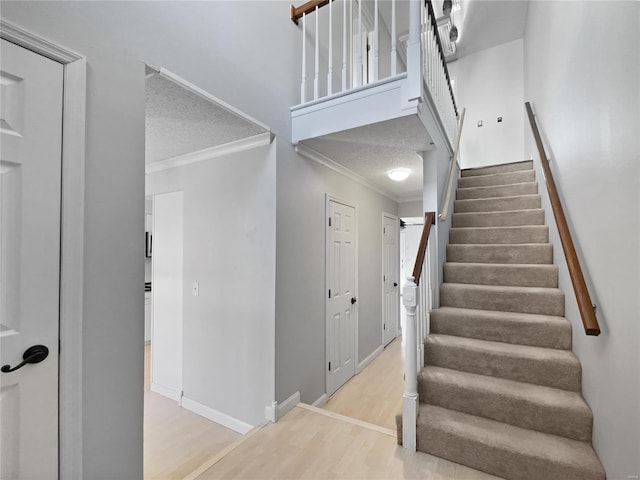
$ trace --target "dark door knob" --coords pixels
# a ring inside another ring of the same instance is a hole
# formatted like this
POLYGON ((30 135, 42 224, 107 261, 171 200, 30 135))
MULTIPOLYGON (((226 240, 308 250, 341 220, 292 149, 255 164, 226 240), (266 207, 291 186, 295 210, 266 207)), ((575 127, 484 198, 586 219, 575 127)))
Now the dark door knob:
POLYGON ((396 287, 398 286, 397 282, 394 282, 393 286, 396 287))
POLYGON ((49 349, 43 345, 35 345, 28 348, 23 354, 23 361, 15 367, 11 368, 8 364, 1 367, 1 371, 5 373, 9 373, 17 370, 21 368, 27 364, 34 364, 39 363, 45 359, 46 359, 49 353, 49 349))
POLYGON ((358 300, 354 297, 351 298, 351 303, 352 305, 356 303, 357 301, 358 300))

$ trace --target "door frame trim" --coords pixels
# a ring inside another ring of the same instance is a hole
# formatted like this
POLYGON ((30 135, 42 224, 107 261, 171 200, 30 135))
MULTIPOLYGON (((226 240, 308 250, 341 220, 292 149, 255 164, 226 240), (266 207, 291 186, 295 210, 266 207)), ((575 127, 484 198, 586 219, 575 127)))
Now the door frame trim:
MULTIPOLYGON (((328 368, 328 320, 327 316, 328 308, 328 275, 329 261, 327 248, 329 237, 329 229, 328 225, 329 211, 329 203, 333 201, 354 209, 355 219, 354 231, 355 237, 355 255, 354 259, 355 263, 355 267, 354 277, 355 285, 354 292, 357 299, 359 296, 359 282, 358 267, 359 247, 358 238, 359 222, 358 207, 357 205, 326 193, 325 198, 324 232, 324 289, 323 293, 324 299, 324 360, 323 369, 325 373, 325 394, 329 397, 328 382, 329 371, 328 368)), ((358 340, 359 328, 359 319, 358 310, 356 307, 354 314, 354 377, 358 372, 359 357, 358 350, 359 344, 358 340)))
MULTIPOLYGON (((385 247, 384 242, 384 238, 385 218, 393 219, 396 223, 396 259, 395 263, 396 277, 398 281, 398 288, 396 292, 397 301, 396 322, 393 339, 389 343, 395 339, 398 335, 400 319, 400 237, 400 216, 383 211, 381 216, 383 229, 382 236, 382 241, 381 262, 383 274, 384 276, 384 251, 385 247)), ((381 346, 386 347, 385 340, 384 326, 385 322, 385 301, 384 280, 381 285, 382 299, 381 324, 381 346)))
POLYGON ((59 366, 59 416, 58 420, 59 438, 58 452, 59 458, 59 478, 82 478, 82 345, 84 226, 84 190, 86 102, 86 57, 0 18, 0 38, 55 61, 63 65, 63 113, 61 217, 60 232, 61 238, 60 277, 59 336, 60 345, 59 366))

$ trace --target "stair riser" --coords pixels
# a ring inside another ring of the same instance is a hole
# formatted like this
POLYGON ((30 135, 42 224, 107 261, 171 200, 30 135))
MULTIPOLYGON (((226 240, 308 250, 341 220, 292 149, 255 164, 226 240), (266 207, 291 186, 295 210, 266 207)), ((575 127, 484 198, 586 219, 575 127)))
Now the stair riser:
POLYGON ((535 181, 535 170, 526 170, 524 171, 520 171, 495 175, 477 176, 463 177, 458 180, 458 188, 466 188, 488 186, 508 185, 512 184, 530 182, 535 181))
POLYGON ((447 245, 447 262, 480 263, 515 264, 552 264, 553 260, 553 252, 551 244, 538 244, 534 245, 447 245))
POLYGON ((540 195, 525 195, 521 196, 483 199, 457 200, 454 203, 454 213, 483 212, 510 211, 515 210, 537 209, 541 209, 541 199, 540 195))
POLYGON ((541 209, 529 210, 498 212, 455 213, 452 217, 452 228, 477 227, 491 227, 514 226, 537 225, 544 225, 544 210, 541 209))
POLYGON ((591 476, 587 477, 579 465, 570 465, 551 463, 547 459, 535 457, 518 452, 514 452, 497 449, 490 445, 431 426, 427 423, 419 432, 417 440, 417 450, 429 454, 441 457, 506 479, 517 480, 604 480, 603 476, 591 476))
POLYGON ((538 185, 534 182, 523 183, 501 186, 479 187, 458 188, 456 194, 456 199, 460 200, 465 199, 473 199, 490 198, 516 196, 522 195, 537 194, 538 192, 538 185))
POLYGON ((450 229, 449 243, 454 244, 517 244, 548 243, 548 226, 540 225, 542 226, 491 227, 486 227, 454 228, 450 229))
POLYGON ((484 316, 479 317, 448 315, 435 310, 430 313, 430 332, 436 334, 441 334, 492 341, 524 345, 567 350, 571 348, 571 327, 568 321, 561 322, 555 321, 511 321, 500 318, 488 318, 484 316))
POLYGON ((519 427, 560 436, 580 441, 591 441, 592 429, 592 416, 589 408, 571 408, 536 402, 527 398, 505 395, 487 388, 454 383, 440 376, 427 373, 419 375, 418 384, 418 390, 420 402, 439 406, 505 423, 519 427))
POLYGON ((444 283, 458 283, 484 285, 514 286, 556 288, 558 287, 558 268, 554 265, 537 265, 517 266, 494 264, 483 264, 445 263, 444 268, 444 283))
POLYGON ((429 336, 425 342, 425 364, 503 378, 573 391, 580 391, 581 385, 581 371, 580 364, 576 362, 562 362, 544 358, 518 357, 500 352, 491 352, 491 353, 434 342, 429 336))
POLYGON ((526 160, 526 161, 495 165, 470 169, 461 170, 461 176, 464 177, 479 176, 496 174, 507 173, 516 171, 529 170, 533 169, 533 160, 526 160))
POLYGON ((515 292, 507 290, 501 291, 495 289, 471 288, 473 286, 454 284, 441 284, 440 295, 440 302, 442 306, 509 312, 515 312, 559 316, 564 316, 564 294, 558 290, 539 292, 541 291, 515 292))

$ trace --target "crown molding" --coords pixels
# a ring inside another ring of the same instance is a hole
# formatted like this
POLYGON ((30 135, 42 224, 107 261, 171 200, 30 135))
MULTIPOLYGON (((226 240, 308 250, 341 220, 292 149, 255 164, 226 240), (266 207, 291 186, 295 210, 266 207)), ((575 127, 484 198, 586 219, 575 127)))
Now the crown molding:
POLYGON ((330 158, 303 144, 299 143, 295 148, 296 152, 303 157, 321 164, 330 169, 364 186, 397 203, 399 203, 399 198, 383 190, 359 174, 336 162, 330 158))
POLYGON ((145 173, 149 174, 180 167, 203 161, 228 155, 266 145, 271 143, 272 137, 270 132, 265 132, 260 134, 235 141, 185 154, 156 162, 146 165, 145 173))

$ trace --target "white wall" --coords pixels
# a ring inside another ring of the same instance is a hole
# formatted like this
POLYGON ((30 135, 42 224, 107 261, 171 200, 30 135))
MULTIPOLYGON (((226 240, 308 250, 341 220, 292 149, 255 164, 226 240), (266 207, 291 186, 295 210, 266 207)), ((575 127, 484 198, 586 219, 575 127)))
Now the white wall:
POLYGON ((182 190, 154 196, 154 221, 153 225, 154 237, 152 282, 153 288, 153 319, 151 357, 151 390, 176 400, 181 397, 183 369, 183 243, 184 195, 182 190))
POLYGON ((383 212, 397 214, 397 203, 315 162, 300 158, 288 144, 278 144, 277 178, 278 182, 276 316, 276 399, 280 402, 299 390, 302 402, 312 403, 325 393, 325 319, 324 315, 325 295, 324 287, 325 237, 325 193, 358 206, 358 320, 359 324, 357 360, 361 362, 382 344, 382 236, 381 217, 383 212))
POLYGON ((398 216, 403 217, 423 217, 424 214, 423 209, 423 203, 420 199, 416 201, 406 202, 398 204, 398 216))
POLYGON ((524 108, 523 52, 523 40, 519 39, 463 57, 447 65, 450 73, 455 80, 457 87, 457 101, 460 111, 466 106, 465 121, 461 138, 460 162, 461 168, 470 168, 494 164, 513 162, 523 160, 524 108), (483 127, 477 127, 478 120, 483 122, 483 127), (502 117, 502 123, 497 122, 497 117, 502 117))
MULTIPOLYGON (((143 364, 143 318, 144 236, 144 62, 165 68, 270 126, 278 140, 278 228, 285 228, 278 235, 278 301, 276 346, 283 352, 278 363, 278 401, 300 389, 305 401, 313 400, 324 391, 323 272, 323 220, 324 192, 358 202, 365 227, 370 217, 379 230, 381 211, 396 212, 395 202, 376 196, 359 185, 298 157, 289 143, 291 128, 290 106, 300 103, 301 31, 289 18, 290 3, 267 0, 235 2, 113 2, 3 1, 1 17, 85 55, 88 63, 85 234, 83 401, 83 477, 93 479, 142 478, 143 364), (373 205, 370 213, 363 208, 370 199, 373 205)), ((360 324, 377 326, 360 334, 361 353, 370 353, 381 340, 381 290, 378 284, 361 283, 360 298, 369 298, 371 307, 361 305, 360 324)), ((361 248, 360 265, 370 263, 372 283, 381 276, 381 239, 361 248)), ((237 355, 247 354, 244 346, 237 355)))
MULTIPOLYGON (((186 399, 255 427, 264 420, 265 407, 274 401, 275 228, 275 145, 268 145, 230 155, 147 175, 147 193, 156 195, 162 192, 184 190, 184 260, 183 281, 179 287, 184 296, 184 353, 183 388, 186 399), (199 297, 192 294, 193 282, 199 283, 199 297)), ((243 428, 232 422, 229 427, 243 428)))
MULTIPOLYGON (((638 211, 640 204, 640 126, 639 61, 640 2, 623 2, 530 2, 524 40, 525 64, 525 95, 532 103, 552 158, 551 166, 593 300, 597 305, 597 315, 602 331, 599 337, 587 337, 584 332, 549 203, 543 195, 555 260, 560 268, 560 286, 566 294, 566 315, 573 327, 573 348, 583 364, 583 393, 594 413, 593 443, 610 479, 627 479, 640 474, 640 361, 638 343, 640 339, 640 218, 638 211)), ((527 122, 526 152, 538 158, 527 122)))

